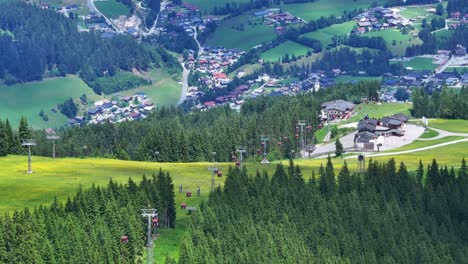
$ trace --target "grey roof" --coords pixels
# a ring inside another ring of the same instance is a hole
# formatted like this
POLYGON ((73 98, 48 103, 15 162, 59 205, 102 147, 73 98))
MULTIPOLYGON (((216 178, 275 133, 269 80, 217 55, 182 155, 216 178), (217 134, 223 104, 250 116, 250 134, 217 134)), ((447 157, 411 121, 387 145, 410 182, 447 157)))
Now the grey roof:
POLYGON ((370 140, 375 138, 377 136, 373 133, 368 131, 364 131, 356 134, 355 138, 355 142, 360 143, 368 143, 370 140))
POLYGON ((354 109, 354 104, 350 102, 342 100, 336 100, 334 101, 326 102, 321 105, 322 109, 327 110, 335 110, 344 111, 354 109))
POLYGON ((409 117, 401 113, 397 113, 399 114, 395 114, 389 117, 391 117, 391 118, 399 120, 401 122, 407 122, 409 119, 409 117))
POLYGON ((402 125, 403 122, 402 122, 397 119, 390 117, 385 117, 383 118, 382 118, 381 122, 390 124, 391 125, 398 126, 402 125))

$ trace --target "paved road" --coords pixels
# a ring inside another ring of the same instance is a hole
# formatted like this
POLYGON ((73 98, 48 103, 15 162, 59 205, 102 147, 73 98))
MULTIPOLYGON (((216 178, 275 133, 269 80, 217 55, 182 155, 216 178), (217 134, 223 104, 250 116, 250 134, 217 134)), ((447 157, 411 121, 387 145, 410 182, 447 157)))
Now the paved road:
MULTIPOLYGON (((372 157, 387 156, 391 156, 403 154, 418 152, 427 150, 440 147, 459 143, 464 142, 468 142, 468 138, 463 138, 465 139, 461 139, 444 143, 434 145, 411 150, 402 151, 386 153, 371 154, 367 154, 366 157, 372 157)), ((353 159, 357 158, 357 154, 356 156, 351 156, 344 158, 347 159, 353 159)))
POLYGON ((430 127, 429 128, 431 129, 438 132, 439 133, 436 137, 428 138, 419 138, 418 140, 428 141, 433 140, 450 136, 455 136, 468 137, 468 133, 458 133, 450 132, 443 130, 438 129, 430 127))

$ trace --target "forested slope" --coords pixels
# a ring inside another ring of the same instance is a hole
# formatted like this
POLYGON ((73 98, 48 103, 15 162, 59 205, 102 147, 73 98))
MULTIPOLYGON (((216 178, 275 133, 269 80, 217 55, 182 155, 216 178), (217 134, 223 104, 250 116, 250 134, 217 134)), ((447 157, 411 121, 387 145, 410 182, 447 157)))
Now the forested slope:
POLYGON ((160 227, 175 227, 175 211, 173 186, 171 177, 161 171, 158 175, 149 179, 145 177, 139 185, 130 179, 126 185, 120 185, 111 181, 107 187, 93 187, 87 190, 79 190, 75 197, 70 199, 63 205, 55 200, 50 206, 33 209, 29 208, 22 211, 17 211, 9 215, 0 217, 0 263, 47 263, 51 264, 80 263, 140 263, 146 239, 146 219, 141 217, 141 210, 149 205, 159 209, 159 219, 160 227), (126 236, 128 240, 122 240, 122 236, 126 236))
MULTIPOLYGON (((170 72, 177 72, 180 67, 176 59, 162 49, 148 44, 140 43, 128 36, 121 34, 109 39, 102 38, 100 32, 79 32, 75 22, 51 10, 43 10, 36 6, 19 1, 14 1, 0 4, 0 29, 12 34, 0 34, 0 78, 8 84, 40 80, 45 76, 62 76, 66 74, 75 74, 79 73, 82 79, 89 83, 99 77, 115 75, 119 70, 130 71, 133 67, 142 70, 146 70, 151 67, 161 67, 170 72)), ((94 87, 97 93, 101 92, 94 87)))
POLYGON ((465 205, 468 201, 468 170, 464 160, 459 171, 438 165, 435 160, 425 171, 421 163, 416 175, 410 175, 403 164, 397 165, 393 159, 384 164, 370 161, 367 172, 362 175, 352 174, 345 165, 339 173, 335 172, 331 160, 319 171, 319 181, 312 175, 302 175, 300 168, 291 165, 288 169, 279 164, 271 179, 266 175, 247 176, 246 170, 230 169, 223 191, 218 189, 194 216, 192 226, 182 247, 179 263, 445 263, 466 263, 468 259, 468 211, 465 205))

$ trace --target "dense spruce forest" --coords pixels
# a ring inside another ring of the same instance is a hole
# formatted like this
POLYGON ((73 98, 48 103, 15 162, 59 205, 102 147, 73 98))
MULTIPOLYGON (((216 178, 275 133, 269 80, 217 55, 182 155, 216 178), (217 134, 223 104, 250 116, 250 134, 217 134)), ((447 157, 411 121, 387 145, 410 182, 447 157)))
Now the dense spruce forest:
POLYGON ((289 169, 280 164, 271 178, 258 172, 255 177, 248 177, 246 170, 241 171, 237 168, 230 170, 223 189, 218 189, 210 195, 209 202, 203 203, 193 218, 193 223, 181 249, 179 263, 356 263, 467 263, 468 257, 468 169, 464 159, 460 170, 438 165, 435 160, 425 169, 421 163, 415 175, 410 174, 403 163, 399 165, 392 159, 385 163, 369 160, 367 172, 359 174, 351 172, 345 164, 339 173, 334 171, 330 158, 325 166, 320 168, 318 181, 314 175, 302 175, 300 167, 290 164, 289 169))
POLYGON ((125 185, 115 183, 111 180, 107 187, 92 187, 85 190, 79 189, 75 197, 62 204, 55 199, 50 206, 42 206, 34 210, 26 208, 22 211, 16 211, 10 215, 0 217, 0 263, 47 263, 51 264, 80 263, 140 263, 145 244, 147 220, 142 218, 141 209, 150 205, 159 209, 159 227, 175 228, 175 216, 174 193, 172 181, 170 175, 160 171, 158 175, 149 179, 144 177, 141 183, 137 184, 130 179, 125 185), (127 237, 128 241, 122 240, 123 235, 127 237))
POLYGON ((468 119, 468 87, 462 87, 459 93, 455 93, 454 91, 447 88, 440 90, 442 91, 436 90, 430 96, 425 88, 414 89, 412 92, 412 98, 413 104, 412 115, 416 117, 421 117, 423 116, 433 118, 464 119, 468 119))
MULTIPOLYGON (((69 156, 73 157, 90 156, 137 160, 180 161, 185 162, 211 160, 213 151, 217 152, 216 160, 221 161, 230 161, 236 146, 242 145, 248 148, 247 158, 260 158, 258 154, 261 148, 260 135, 266 135, 270 136, 269 151, 272 159, 276 159, 289 156, 289 151, 298 147, 298 141, 295 137, 297 120, 306 120, 312 127, 308 134, 308 143, 312 140, 312 133, 318 129, 319 122, 318 117, 322 102, 345 98, 350 101, 359 102, 363 96, 372 99, 377 99, 377 92, 380 88, 379 82, 364 82, 353 85, 338 85, 330 89, 322 90, 317 93, 309 93, 292 97, 263 97, 246 101, 242 108, 241 113, 237 113, 227 106, 215 108, 206 112, 187 113, 181 109, 170 108, 158 110, 151 116, 145 120, 115 124, 110 123, 80 127, 67 128, 59 132, 61 139, 57 147, 58 156, 69 156), (155 152, 160 152, 156 157, 155 152)), ((46 140, 44 131, 29 131, 23 119, 21 128, 13 132, 10 125, 2 122, 0 126, 0 142, 6 142, 8 153, 18 153, 17 147, 20 139, 35 138, 39 144, 34 149, 34 155, 50 156, 51 143, 46 140)))
POLYGON ((21 1, 11 1, 0 5, 0 29, 6 33, 0 34, 0 78, 7 84, 40 80, 44 77, 61 76, 68 74, 78 74, 85 81, 99 94, 103 91, 96 81, 101 77, 112 77, 120 71, 130 71, 134 68, 141 70, 146 70, 152 67, 161 67, 171 73, 179 72, 180 68, 178 61, 172 56, 161 48, 143 43, 139 43, 131 37, 121 34, 109 39, 102 38, 99 32, 79 32, 74 21, 51 10, 44 10, 21 1))

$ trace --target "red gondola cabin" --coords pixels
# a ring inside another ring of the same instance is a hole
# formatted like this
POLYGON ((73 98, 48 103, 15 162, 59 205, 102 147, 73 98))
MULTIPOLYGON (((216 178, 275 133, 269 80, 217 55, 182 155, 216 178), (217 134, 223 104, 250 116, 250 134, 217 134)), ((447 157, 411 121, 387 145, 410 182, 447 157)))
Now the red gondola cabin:
POLYGON ((128 236, 122 236, 121 238, 121 242, 124 243, 128 243, 128 236))
POLYGON ((182 203, 181 205, 181 209, 186 209, 187 206, 186 203, 182 203))
POLYGON ((190 192, 186 192, 186 197, 191 197, 192 193, 190 192))

